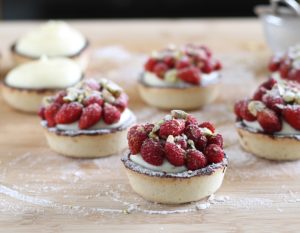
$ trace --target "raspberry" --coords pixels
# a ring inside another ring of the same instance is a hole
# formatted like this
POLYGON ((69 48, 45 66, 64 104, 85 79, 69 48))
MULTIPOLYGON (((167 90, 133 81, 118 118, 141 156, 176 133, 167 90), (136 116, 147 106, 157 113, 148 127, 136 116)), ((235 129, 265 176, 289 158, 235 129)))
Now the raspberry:
POLYGON ((276 59, 277 58, 272 58, 268 66, 269 70, 269 71, 274 72, 278 70, 280 66, 280 60, 276 59))
POLYGON ((38 111, 38 114, 42 120, 45 120, 45 107, 41 106, 38 111))
POLYGON ((163 79, 165 74, 168 69, 168 67, 165 63, 159 62, 161 63, 157 63, 154 67, 153 71, 159 78, 163 79))
POLYGON ((103 112, 103 119, 106 124, 112 124, 118 122, 120 120, 121 114, 119 110, 114 106, 110 105, 112 104, 105 103, 104 105, 103 112))
POLYGON ((87 86, 93 90, 98 90, 100 89, 100 85, 96 80, 92 79, 89 79, 84 81, 87 86))
POLYGON ((45 119, 47 122, 48 127, 54 127, 56 125, 55 116, 59 110, 61 106, 60 104, 53 102, 55 103, 53 103, 46 107, 44 113, 45 119))
POLYGON ((196 142, 195 140, 195 145, 198 150, 200 151, 204 151, 207 145, 208 140, 207 139, 205 135, 203 134, 201 134, 198 138, 196 142))
POLYGON ((289 72, 288 77, 289 79, 295 81, 300 82, 300 70, 294 69, 293 69, 289 72))
POLYGON ((262 99, 263 103, 265 103, 267 107, 276 112, 277 113, 281 113, 281 108, 277 106, 280 105, 284 105, 285 103, 283 99, 279 96, 275 96, 266 94, 267 95, 264 95, 262 99))
POLYGON ((167 56, 163 58, 163 62, 170 68, 173 68, 175 65, 175 59, 174 58, 170 56, 167 56))
POLYGON ((55 120, 57 124, 68 124, 77 121, 80 117, 82 113, 82 109, 83 107, 80 103, 76 102, 72 102, 70 103, 66 103, 62 105, 62 106, 57 113, 55 117, 55 120))
POLYGON ((200 84, 200 80, 201 80, 200 74, 198 68, 194 67, 188 67, 186 68, 180 69, 178 72, 178 77, 183 81, 191 84, 198 85, 200 84))
POLYGON ((158 166, 162 165, 164 158, 164 151, 163 147, 160 143, 160 142, 153 139, 147 138, 143 143, 141 147, 141 151, 140 152, 143 159, 147 162, 153 165, 158 166))
POLYGON ((201 45, 199 48, 201 49, 206 53, 207 57, 211 57, 212 56, 212 52, 211 51, 207 46, 201 45))
POLYGON ((287 123, 297 130, 300 130, 300 106, 298 105, 292 106, 290 105, 283 109, 283 116, 287 123))
POLYGON ((150 71, 148 72, 153 72, 154 68, 155 64, 156 66, 157 61, 153 58, 149 58, 145 64, 144 66, 145 70, 150 71))
POLYGON ((183 120, 178 119, 174 119, 172 120, 168 120, 163 123, 160 127, 159 134, 159 136, 163 138, 167 138, 170 135, 177 136, 181 134, 184 130, 185 126, 185 121, 183 120))
POLYGON ((212 123, 208 122, 204 122, 198 125, 200 126, 198 127, 202 128, 206 128, 209 129, 213 134, 215 131, 215 127, 212 123))
POLYGON ((63 100, 64 96, 66 96, 66 92, 65 91, 61 91, 57 93, 55 97, 54 102, 62 105, 66 102, 63 100))
POLYGON ((257 116, 257 120, 266 133, 272 133, 280 131, 282 129, 282 125, 281 122, 278 117, 274 111, 266 108, 267 109, 261 110, 263 111, 258 112, 257 116))
POLYGON ((290 63, 288 62, 283 62, 285 63, 281 63, 279 70, 280 74, 282 78, 287 78, 289 73, 290 67, 290 63))
POLYGON ((273 87, 277 82, 275 79, 271 78, 270 77, 267 81, 263 82, 260 86, 266 88, 267 90, 271 90, 273 87))
POLYGON ((149 134, 152 130, 154 128, 154 124, 152 124, 148 123, 144 125, 144 128, 147 134, 149 134))
POLYGON ((186 126, 190 124, 197 124, 198 123, 197 119, 193 116, 189 114, 188 113, 186 120, 186 126))
POLYGON ((222 148, 218 145, 214 144, 211 144, 206 147, 205 152, 206 157, 209 164, 214 163, 218 163, 222 161, 224 157, 224 152, 222 148))
POLYGON ((211 73, 213 71, 214 67, 214 63, 210 60, 205 60, 204 63, 204 65, 201 69, 202 72, 205 73, 211 73))
POLYGON ((198 125, 192 124, 188 125, 185 129, 184 132, 187 137, 195 142, 197 142, 198 138, 202 135, 202 132, 198 125))
POLYGON ((85 129, 89 128, 94 125, 101 119, 102 113, 102 107, 95 103, 84 108, 81 116, 79 120, 79 128, 81 129, 85 129))
POLYGON ((256 100, 261 101, 263 96, 267 91, 268 90, 264 87, 262 86, 258 88, 255 92, 253 96, 253 100, 256 100))
POLYGON ((241 100, 235 104, 235 112, 237 116, 245 120, 250 121, 255 121, 256 119, 257 118, 253 115, 251 113, 248 108, 248 103, 249 105, 250 100, 246 99, 245 100, 241 100))
POLYGON ((183 149, 186 150, 188 145, 186 140, 182 137, 178 137, 180 138, 176 138, 175 143, 183 149))
POLYGON ((177 166, 183 166, 185 163, 185 151, 174 143, 171 143, 167 141, 165 144, 164 148, 165 150, 165 154, 167 159, 172 165, 177 166))
POLYGON ((123 93, 121 93, 121 95, 117 98, 113 104, 116 107, 121 111, 119 112, 122 112, 127 108, 128 104, 128 98, 127 94, 123 93))
POLYGON ((129 129, 127 136, 129 148, 132 154, 138 154, 145 139, 146 140, 148 137, 148 135, 144 127, 140 125, 135 125, 129 129))
POLYGON ((236 102, 235 101, 234 108, 234 112, 238 118, 242 118, 241 111, 243 104, 243 100, 241 100, 236 102))
POLYGON ((100 106, 102 106, 104 103, 104 99, 97 95, 94 95, 90 96, 87 98, 83 100, 83 104, 84 106, 88 106, 95 103, 99 105, 100 106))
POLYGON ((184 57, 182 58, 178 61, 177 61, 176 65, 176 69, 180 70, 181 69, 188 67, 191 65, 188 57, 184 57))
POLYGON ((218 60, 217 59, 214 66, 214 70, 221 70, 222 68, 222 63, 218 60))
POLYGON ((221 134, 218 134, 210 136, 208 140, 208 144, 215 144, 221 147, 222 149, 223 147, 223 138, 221 134))
POLYGON ((199 151, 194 149, 191 149, 187 151, 186 158, 186 165, 189 170, 195 170, 200 169, 206 167, 207 163, 207 160, 203 153, 199 151))

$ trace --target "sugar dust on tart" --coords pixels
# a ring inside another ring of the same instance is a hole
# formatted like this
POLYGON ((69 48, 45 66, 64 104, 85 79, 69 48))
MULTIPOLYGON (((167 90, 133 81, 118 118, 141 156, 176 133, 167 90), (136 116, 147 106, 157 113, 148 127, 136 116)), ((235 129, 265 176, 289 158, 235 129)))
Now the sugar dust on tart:
POLYGON ((77 63, 67 58, 52 58, 42 57, 41 59, 17 66, 8 73, 1 87, 4 100, 12 107, 18 110, 26 112, 35 113, 37 112, 44 96, 54 95, 58 91, 64 89, 77 83, 84 77, 81 68, 77 63))
POLYGON ((166 115, 163 119, 153 124, 146 124, 136 125, 130 128, 127 136, 130 153, 125 155, 122 159, 129 179, 130 184, 133 190, 147 200, 160 203, 171 204, 177 204, 190 202, 199 200, 216 192, 221 186, 227 166, 227 159, 223 150, 223 139, 221 135, 216 133, 213 125, 208 122, 198 123, 196 119, 191 115, 179 110, 172 110, 170 115, 166 115))
POLYGON ((237 128, 241 145, 246 150, 260 157, 273 160, 293 160, 300 159, 300 84, 296 82, 270 78, 269 80, 260 85, 252 98, 239 101, 235 104, 235 113, 237 116, 237 128))
POLYGON ((57 95, 45 98, 44 103, 39 112, 39 114, 42 119, 41 123, 45 130, 46 138, 51 149, 63 155, 72 157, 87 158, 99 157, 111 155, 119 152, 127 146, 126 136, 128 128, 135 123, 135 115, 127 108, 128 102, 128 98, 125 92, 116 84, 105 79, 96 80, 94 79, 88 79, 82 81, 73 87, 67 89, 58 93, 57 95))
POLYGON ((66 57, 71 59, 79 63, 83 70, 86 68, 88 63, 88 52, 87 50, 89 43, 86 37, 85 37, 78 31, 70 26, 66 23, 62 21, 50 21, 23 35, 19 38, 11 47, 12 56, 16 64, 21 64, 30 61, 38 59, 42 56, 45 55, 49 57, 66 57))
POLYGON ((141 76, 138 86, 140 94, 143 100, 150 105, 163 109, 182 109, 189 110, 199 108, 214 101, 218 94, 221 64, 220 62, 212 57, 212 53, 207 47, 189 44, 179 48, 172 46, 163 50, 154 52, 148 59, 144 66, 144 71, 141 76))

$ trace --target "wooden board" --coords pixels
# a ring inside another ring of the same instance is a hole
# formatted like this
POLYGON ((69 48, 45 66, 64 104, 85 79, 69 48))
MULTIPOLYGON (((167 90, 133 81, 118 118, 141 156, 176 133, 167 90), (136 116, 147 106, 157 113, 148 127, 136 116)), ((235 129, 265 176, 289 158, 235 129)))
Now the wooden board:
MULTIPOLYGON (((105 76, 123 85, 131 97, 130 106, 138 117, 139 122, 157 120, 166 113, 147 106, 142 102, 136 92, 135 82, 145 58, 144 53, 171 43, 179 44, 190 42, 207 44, 215 51, 215 55, 222 59, 224 65, 221 94, 215 104, 193 112, 200 120, 212 120, 225 137, 226 143, 226 151, 229 157, 230 163, 222 188, 211 199, 185 205, 175 206, 160 205, 147 202, 131 191, 120 160, 120 154, 100 159, 81 160, 65 158, 53 152, 48 148, 37 116, 20 113, 11 109, 0 99, 0 232, 17 232, 26 230, 30 232, 60 232, 64 231, 81 232, 92 230, 99 232, 191 232, 207 231, 216 232, 298 232, 300 209, 300 162, 272 162, 257 158, 250 154, 242 151, 238 144, 234 124, 234 116, 232 112, 232 105, 235 100, 251 94, 257 84, 263 80, 266 75, 266 66, 270 53, 264 42, 261 26, 257 20, 225 20, 123 21, 75 21, 71 23, 89 37, 92 43, 91 54, 91 63, 86 76, 105 76)), ((2 72, 10 66, 8 47, 18 36, 36 26, 39 22, 8 22, 0 24, 0 30, 2 61, 2 72)))

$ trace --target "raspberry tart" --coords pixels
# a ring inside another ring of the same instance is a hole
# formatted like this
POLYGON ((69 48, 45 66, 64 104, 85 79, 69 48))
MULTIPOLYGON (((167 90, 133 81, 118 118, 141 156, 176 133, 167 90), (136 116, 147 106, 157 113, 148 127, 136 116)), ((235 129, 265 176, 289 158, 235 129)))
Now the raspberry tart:
POLYGON ((86 68, 88 63, 88 54, 87 50, 89 43, 87 39, 78 31, 70 26, 66 23, 62 21, 49 21, 41 26, 29 32, 21 37, 11 46, 11 50, 13 59, 16 64, 21 64, 30 61, 38 59, 42 56, 55 57, 66 57, 75 61, 79 63, 83 70, 86 68))
POLYGON ((54 95, 58 91, 64 89, 77 83, 83 78, 83 74, 79 65, 73 61, 66 58, 53 58, 49 59, 43 56, 41 59, 23 64, 11 70, 6 76, 2 86, 2 93, 5 100, 9 105, 18 110, 26 112, 37 112, 44 96, 54 95))
POLYGON ((173 109, 175 108, 189 110, 201 107, 214 101, 218 94, 221 63, 212 57, 212 53, 207 47, 189 44, 180 48, 172 47, 153 53, 148 59, 144 66, 144 71, 140 78, 138 86, 140 94, 143 100, 150 105, 163 109, 173 109))
POLYGON ((221 135, 216 133, 214 127, 211 123, 205 122, 200 125, 194 117, 182 111, 176 110, 172 110, 170 115, 165 116, 162 120, 154 124, 145 124, 132 126, 129 131, 127 136, 130 153, 122 158, 132 189, 137 193, 146 199, 155 202, 169 204, 174 204, 185 203, 199 200, 216 192, 222 184, 223 179, 227 166, 227 159, 223 150, 223 139, 221 135))
POLYGON ((295 81, 300 82, 300 44, 289 48, 286 52, 275 54, 277 55, 273 56, 270 62, 268 67, 270 72, 272 72, 272 77, 276 79, 280 78, 282 79, 295 81))
POLYGON ((100 157, 110 155, 119 152, 126 147, 126 140, 127 130, 135 121, 135 117, 131 111, 127 108, 128 98, 124 91, 120 87, 114 83, 105 79, 97 80, 89 79, 80 82, 75 86, 60 92, 57 95, 45 98, 43 106, 40 109, 39 114, 42 119, 41 123, 45 130, 47 140, 50 148, 57 152, 67 156, 85 158, 100 157))
POLYGON ((252 98, 239 101, 235 104, 235 113, 237 117, 237 129, 242 147, 246 150, 260 157, 272 160, 293 160, 300 159, 300 84, 296 82, 270 78, 269 80, 260 85, 252 98))

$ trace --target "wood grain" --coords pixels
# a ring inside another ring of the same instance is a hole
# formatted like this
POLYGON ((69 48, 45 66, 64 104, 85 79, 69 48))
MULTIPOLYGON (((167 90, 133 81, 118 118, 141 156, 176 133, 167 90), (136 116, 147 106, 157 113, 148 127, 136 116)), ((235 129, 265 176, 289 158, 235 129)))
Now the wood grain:
MULTIPOLYGON (((222 60, 224 64, 221 94, 215 104, 193 112, 200 120, 211 120, 216 123, 220 132, 226 137, 226 152, 229 156, 230 164, 222 187, 211 202, 209 208, 202 209, 209 204, 207 200, 186 205, 174 206, 159 205, 147 202, 132 192, 120 162, 120 154, 101 159, 83 160, 69 159, 56 154, 48 148, 37 116, 20 113, 11 109, 0 99, 0 232, 76 232, 96 231, 101 232, 190 232, 208 231, 215 232, 298 232, 300 208, 300 162, 269 162, 242 151, 238 144, 232 111, 232 105, 235 100, 251 94, 256 86, 266 75, 266 66, 270 53, 264 42, 261 26, 257 20, 229 20, 113 21, 75 21, 69 22, 90 38, 92 44, 91 53, 91 62, 86 76, 106 76, 123 85, 131 98, 130 106, 137 116, 140 122, 159 119, 166 113, 144 105, 136 92, 135 83, 145 57, 144 53, 171 43, 179 44, 189 42, 208 44, 222 60)), ((26 31, 35 27, 40 22, 6 22, 0 24, 2 62, 1 66, 3 74, 11 65, 8 48, 10 44, 26 31)))

